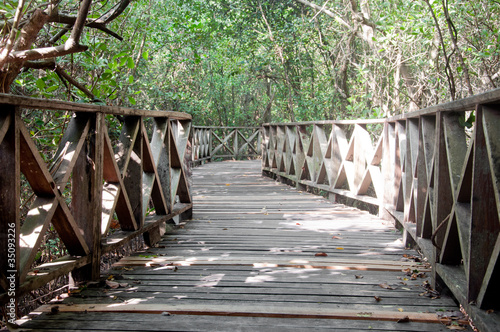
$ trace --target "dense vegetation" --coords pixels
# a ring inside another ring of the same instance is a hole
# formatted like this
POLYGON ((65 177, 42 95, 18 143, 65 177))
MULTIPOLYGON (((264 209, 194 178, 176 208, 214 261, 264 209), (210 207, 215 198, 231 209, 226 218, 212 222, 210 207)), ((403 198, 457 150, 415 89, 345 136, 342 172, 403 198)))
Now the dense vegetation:
MULTIPOLYGON (((87 50, 53 58, 14 64, 0 58, 3 69, 4 91, 25 95, 95 102, 152 109, 185 111, 192 114, 197 124, 222 125, 250 125, 273 121, 308 120, 387 116, 459 98, 495 88, 500 81, 499 26, 500 2, 493 0, 396 0, 392 1, 342 0, 309 2, 304 0, 140 0, 131 2, 123 0, 116 3, 105 1, 92 3, 87 16, 87 26, 80 36, 80 45, 89 46, 87 50), (10 72, 12 83, 5 85, 5 72, 10 72), (106 29, 95 29, 95 22, 104 24, 106 29), (108 21, 111 12, 116 14, 108 21)), ((26 3, 6 0, 0 5, 4 21, 2 55, 17 36, 12 38, 17 6, 21 7, 20 26, 42 9, 46 11, 57 2, 59 17, 76 16, 80 2, 72 0, 53 1, 49 4, 36 0, 26 3)), ((32 47, 56 46, 68 41, 68 34, 60 35, 61 28, 71 29, 72 25, 68 20, 52 19, 38 33, 32 47)))

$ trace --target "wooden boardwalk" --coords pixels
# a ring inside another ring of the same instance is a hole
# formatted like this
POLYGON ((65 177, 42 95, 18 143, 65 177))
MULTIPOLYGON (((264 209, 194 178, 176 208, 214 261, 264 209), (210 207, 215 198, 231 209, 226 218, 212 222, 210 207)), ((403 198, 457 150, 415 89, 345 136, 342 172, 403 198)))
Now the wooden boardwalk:
POLYGON ((163 237, 158 246, 123 259, 104 275, 118 284, 118 289, 92 285, 57 304, 40 307, 23 326, 34 330, 72 331, 302 331, 307 329, 339 331, 448 331, 447 327, 440 322, 440 315, 449 316, 446 311, 458 310, 454 302, 446 296, 436 297, 425 285, 429 280, 429 267, 421 263, 416 252, 403 247, 400 233, 377 218, 364 212, 329 202, 321 197, 305 193, 260 176, 260 161, 210 163, 193 170, 194 218, 163 237))

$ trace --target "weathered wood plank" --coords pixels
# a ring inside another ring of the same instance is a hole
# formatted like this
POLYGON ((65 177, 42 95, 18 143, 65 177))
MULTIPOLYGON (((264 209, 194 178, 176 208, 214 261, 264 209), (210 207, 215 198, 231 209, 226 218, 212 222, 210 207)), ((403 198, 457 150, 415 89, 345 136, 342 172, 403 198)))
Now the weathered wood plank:
POLYGON ((157 111, 145 110, 121 107, 79 103, 73 102, 44 99, 12 95, 0 93, 0 104, 12 105, 16 105, 20 107, 31 109, 52 110, 65 110, 75 112, 85 112, 96 113, 98 112, 106 114, 143 116, 148 117, 168 117, 174 119, 192 119, 191 115, 186 113, 170 111, 157 111))
MULTIPOLYGON (((148 315, 148 324, 144 324, 140 329, 133 329, 134 323, 143 319, 143 315, 136 313, 97 313, 89 312, 84 315, 80 313, 61 313, 57 315, 49 315, 43 314, 36 318, 33 323, 27 323, 25 328, 35 327, 42 322, 47 329, 56 330, 61 330, 61 326, 66 326, 73 331, 103 331, 104 326, 114 330, 127 331, 170 331, 193 330, 206 330, 208 326, 214 328, 214 316, 202 315, 148 315)), ((268 330, 271 326, 273 331, 303 331, 314 327, 314 331, 365 331, 369 330, 382 331, 405 331, 418 332, 432 330, 433 323, 424 323, 412 322, 404 324, 388 321, 379 321, 375 327, 371 321, 366 321, 318 319, 306 319, 254 317, 217 316, 217 331, 261 331, 268 330)))
MULTIPOLYGON (((340 319, 397 321, 406 317, 414 322, 437 323, 441 322, 437 314, 431 313, 380 311, 374 311, 369 314, 346 310, 321 310, 319 309, 309 310, 305 308, 301 309, 294 309, 272 306, 261 308, 249 307, 251 308, 228 306, 218 306, 215 308, 211 306, 195 306, 171 305, 123 304, 114 306, 94 304, 96 305, 83 305, 75 304, 70 306, 59 306, 59 312, 120 312, 161 314, 163 312, 168 312, 172 314, 201 314, 218 316, 239 315, 247 317, 313 318, 334 319, 340 319)), ((53 305, 46 305, 39 308, 37 312, 50 312, 53 305)))

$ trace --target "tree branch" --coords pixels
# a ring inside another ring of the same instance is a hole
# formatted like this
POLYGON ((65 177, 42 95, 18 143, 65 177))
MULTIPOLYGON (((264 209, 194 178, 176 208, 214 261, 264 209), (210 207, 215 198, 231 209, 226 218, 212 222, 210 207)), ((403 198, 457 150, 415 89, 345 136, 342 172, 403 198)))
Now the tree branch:
POLYGON ((312 8, 319 12, 322 12, 329 16, 333 18, 340 24, 348 28, 348 29, 352 29, 350 25, 344 20, 342 18, 331 11, 327 9, 312 3, 305 0, 296 0, 296 1, 312 8))
POLYGON ((455 87, 455 83, 453 74, 449 60, 451 56, 451 54, 448 56, 446 49, 446 47, 440 26, 431 4, 430 4, 429 0, 424 0, 428 7, 430 11, 436 26, 440 40, 441 45, 443 49, 443 53, 445 61, 445 73, 447 77, 450 92, 452 100, 455 100, 456 91, 455 87))
POLYGON ((83 0, 80 5, 79 11, 71 33, 70 37, 65 44, 70 47, 74 45, 78 45, 82 33, 84 28, 90 7, 92 0, 83 0))
POLYGON ((21 63, 25 61, 33 60, 37 60, 57 57, 69 54, 75 53, 82 52, 88 49, 88 46, 74 44, 69 47, 65 44, 66 45, 60 45, 55 47, 51 47, 39 48, 30 50, 18 51, 12 52, 9 56, 6 62, 13 63, 21 63))
POLYGON ((21 19, 22 15, 22 11, 24 7, 24 0, 19 0, 18 6, 15 13, 14 20, 10 33, 9 37, 7 41, 0 54, 0 68, 4 66, 8 57, 14 46, 14 41, 16 37, 18 30, 19 23, 21 19))
MULTIPOLYGON (((95 28, 104 32, 112 36, 121 41, 124 39, 115 32, 111 30, 106 27, 106 23, 98 21, 90 21, 86 20, 85 26, 92 28, 95 28)), ((70 26, 74 25, 77 19, 77 17, 70 16, 61 14, 53 15, 49 20, 51 22, 68 24, 66 25, 70 26)), ((53 40, 54 42, 58 39, 65 33, 69 30, 67 26, 64 29, 51 39, 51 43, 53 40), (59 34, 63 34, 60 37, 59 34)))
POLYGON ((116 8, 116 9, 107 15, 104 16, 99 20, 96 22, 106 24, 117 18, 118 16, 122 14, 125 9, 127 8, 131 1, 132 0, 122 0, 116 8))
POLYGON ((26 61, 23 65, 24 68, 35 69, 50 69, 55 70, 56 66, 55 60, 53 59, 48 59, 50 60, 36 61, 26 61))
POLYGON ((60 66, 56 66, 55 68, 55 72, 61 77, 65 79, 66 81, 74 86, 84 93, 86 96, 93 100, 97 100, 96 96, 84 86, 81 84, 75 79, 64 71, 60 66))

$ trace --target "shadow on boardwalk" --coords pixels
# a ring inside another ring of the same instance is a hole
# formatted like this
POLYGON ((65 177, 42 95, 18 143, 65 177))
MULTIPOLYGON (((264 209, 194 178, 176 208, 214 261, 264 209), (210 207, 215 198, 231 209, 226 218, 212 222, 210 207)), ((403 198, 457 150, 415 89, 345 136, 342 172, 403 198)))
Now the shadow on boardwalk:
POLYGON ((260 161, 213 163, 194 169, 194 218, 163 237, 158 246, 121 260, 105 277, 112 276, 119 287, 115 289, 100 286, 88 288, 60 302, 57 314, 48 315, 52 306, 40 307, 34 319, 22 325, 34 329, 72 331, 188 331, 210 330, 225 331, 305 330, 362 331, 367 330, 390 331, 446 331, 437 314, 458 309, 451 299, 443 296, 432 299, 426 285, 430 273, 427 265, 419 262, 416 251, 403 249, 400 233, 376 217, 355 209, 331 203, 320 197, 298 191, 260 176, 260 161))

